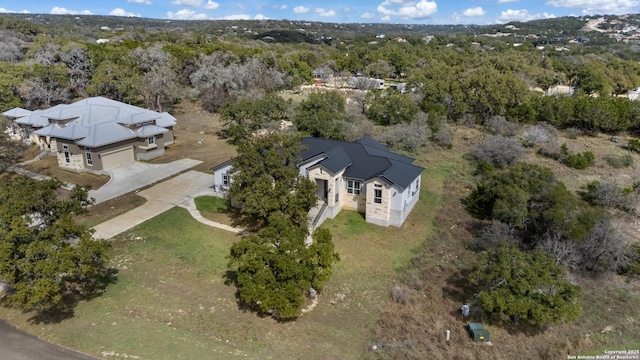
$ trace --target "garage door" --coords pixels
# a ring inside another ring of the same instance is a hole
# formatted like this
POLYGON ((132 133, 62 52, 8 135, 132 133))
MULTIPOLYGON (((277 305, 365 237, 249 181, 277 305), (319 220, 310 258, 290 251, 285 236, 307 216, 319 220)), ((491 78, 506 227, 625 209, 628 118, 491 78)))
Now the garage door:
POLYGON ((132 147, 125 148, 102 154, 101 156, 102 162, 102 169, 108 169, 117 166, 129 163, 134 161, 134 156, 132 147))

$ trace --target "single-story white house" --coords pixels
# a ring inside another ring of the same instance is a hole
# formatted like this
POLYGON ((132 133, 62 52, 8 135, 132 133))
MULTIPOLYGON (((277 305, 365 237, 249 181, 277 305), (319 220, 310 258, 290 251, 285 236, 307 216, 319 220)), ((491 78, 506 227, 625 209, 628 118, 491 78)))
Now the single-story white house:
MULTIPOLYGON (((317 196, 324 204, 317 226, 325 219, 335 217, 342 209, 358 211, 364 215, 367 222, 383 226, 401 226, 404 222, 419 199, 421 175, 425 168, 413 165, 415 159, 393 152, 370 137, 365 137, 354 142, 349 142, 309 137, 302 140, 302 148, 298 165, 300 174, 314 181, 318 187, 317 196)), ((215 179, 214 189, 223 196, 231 183, 230 172, 232 164, 230 160, 212 168, 215 179)))
POLYGON ((96 172, 138 160, 149 160, 163 155, 166 147, 174 142, 173 128, 176 124, 176 119, 167 112, 160 113, 101 97, 92 97, 69 104, 60 104, 48 109, 31 111, 16 107, 1 114, 9 120, 7 131, 12 138, 39 145, 42 150, 54 153, 57 157, 59 166, 63 169, 80 172, 85 171, 96 172))

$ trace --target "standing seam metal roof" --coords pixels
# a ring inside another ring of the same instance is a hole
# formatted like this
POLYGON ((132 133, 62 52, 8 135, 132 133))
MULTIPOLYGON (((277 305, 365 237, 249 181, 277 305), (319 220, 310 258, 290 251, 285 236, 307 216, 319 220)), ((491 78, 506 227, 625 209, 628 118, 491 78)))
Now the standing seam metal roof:
POLYGON ((60 104, 48 109, 31 111, 19 108, 6 111, 3 115, 16 118, 16 123, 36 127, 50 127, 51 121, 70 120, 65 127, 51 128, 44 132, 48 136, 71 140, 84 139, 76 142, 79 145, 93 147, 101 146, 133 138, 153 136, 170 131, 166 128, 176 125, 176 118, 165 112, 160 113, 101 97, 93 97, 81 100, 71 104, 60 104), (152 121, 156 125, 145 125, 136 132, 124 125, 135 125, 152 121))
POLYGON ((303 162, 323 154, 327 157, 318 163, 334 173, 346 168, 343 176, 366 181, 378 177, 405 190, 415 178, 421 174, 424 168, 411 164, 415 160, 409 157, 391 152, 388 148, 368 136, 355 142, 346 142, 334 140, 315 138, 306 138, 302 140, 303 149, 300 154, 303 162))

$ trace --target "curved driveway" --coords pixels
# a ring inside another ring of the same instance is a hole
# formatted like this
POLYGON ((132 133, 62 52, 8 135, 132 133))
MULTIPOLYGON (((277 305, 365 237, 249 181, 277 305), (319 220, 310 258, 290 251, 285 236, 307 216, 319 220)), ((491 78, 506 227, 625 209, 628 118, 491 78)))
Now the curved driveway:
POLYGON ((58 346, 42 340, 0 320, 0 359, 5 360, 96 360, 97 358, 69 349, 58 346))
POLYGON ((116 167, 107 170, 111 178, 108 183, 96 190, 89 191, 89 196, 95 198, 97 204, 117 197, 160 181, 164 179, 200 164, 202 161, 185 158, 164 164, 152 164, 136 161, 116 167))
POLYGON ((95 226, 94 238, 108 239, 114 236, 132 228, 170 209, 183 203, 187 200, 205 192, 210 191, 214 183, 214 175, 191 170, 139 192, 138 195, 142 196, 148 200, 142 205, 123 214, 95 226))

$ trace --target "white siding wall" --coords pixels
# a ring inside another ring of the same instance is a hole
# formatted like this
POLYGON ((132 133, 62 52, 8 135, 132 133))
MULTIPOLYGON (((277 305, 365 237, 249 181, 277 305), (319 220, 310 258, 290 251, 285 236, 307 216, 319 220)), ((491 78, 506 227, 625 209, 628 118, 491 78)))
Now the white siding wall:
POLYGON ((225 166, 225 167, 217 169, 214 174, 214 191, 217 193, 221 194, 223 193, 225 189, 223 185, 223 174, 228 174, 231 169, 231 164, 229 164, 225 166))

